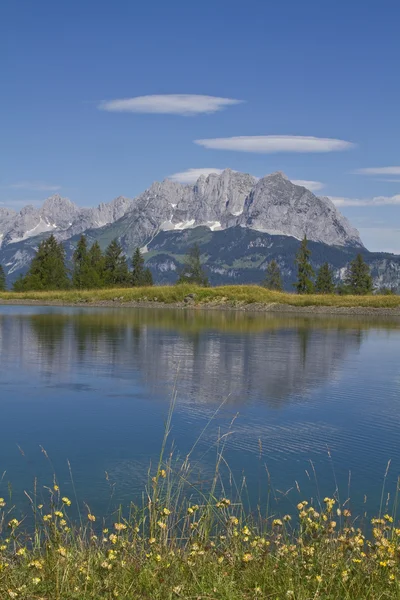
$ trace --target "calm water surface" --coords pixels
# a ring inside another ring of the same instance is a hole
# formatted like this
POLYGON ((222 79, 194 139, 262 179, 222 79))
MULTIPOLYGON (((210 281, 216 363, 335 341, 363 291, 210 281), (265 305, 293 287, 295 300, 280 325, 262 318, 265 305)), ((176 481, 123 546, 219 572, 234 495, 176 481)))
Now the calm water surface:
POLYGON ((39 480, 39 490, 51 483, 54 468, 66 495, 73 494, 67 463, 69 459, 79 499, 99 511, 138 497, 143 488, 150 462, 157 459, 171 398, 176 385, 177 400, 171 437, 177 452, 184 456, 203 431, 192 460, 202 479, 211 478, 219 438, 225 435, 227 461, 238 480, 245 473, 250 498, 265 499, 269 472, 271 485, 278 502, 294 504, 308 495, 331 495, 338 483, 342 500, 351 494, 353 506, 361 509, 366 494, 369 512, 378 508, 386 464, 391 460, 386 490, 393 495, 400 466, 400 321, 345 318, 314 318, 191 311, 0 306, 0 472, 5 473, 0 484, 0 495, 7 495, 10 483, 16 503, 24 490, 32 490, 35 475, 39 480), (47 451, 48 461, 40 447, 47 451))

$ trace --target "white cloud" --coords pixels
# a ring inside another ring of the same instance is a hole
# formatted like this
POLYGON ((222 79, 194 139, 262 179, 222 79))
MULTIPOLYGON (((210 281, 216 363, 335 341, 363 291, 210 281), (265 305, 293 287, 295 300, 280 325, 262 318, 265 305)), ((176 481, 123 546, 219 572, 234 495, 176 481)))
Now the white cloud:
POLYGON ((235 99, 218 97, 203 95, 179 94, 168 94, 164 95, 152 95, 121 99, 117 99, 109 101, 103 101, 98 107, 99 109, 114 112, 151 113, 190 116, 205 113, 213 113, 222 110, 228 106, 235 105, 242 103, 243 101, 235 99))
POLYGON ((366 206, 373 206, 396 205, 400 205, 400 195, 396 195, 389 197, 383 196, 379 196, 369 199, 356 199, 344 197, 328 196, 336 206, 351 206, 355 207, 366 206))
POLYGON ((185 171, 176 173, 169 176, 168 175, 168 179, 177 182, 185 184, 191 184, 196 182, 201 175, 207 176, 211 173, 220 174, 223 172, 223 169, 213 168, 190 168, 185 171))
POLYGON ((7 187, 14 189, 21 189, 35 191, 56 191, 61 189, 61 185, 55 185, 42 182, 34 181, 22 181, 10 185, 7 187))
POLYGON ((365 168, 354 170, 353 174, 376 175, 400 175, 400 166, 389 166, 387 167, 365 168))
POLYGON ((304 187, 311 191, 316 191, 321 190, 324 186, 323 182, 305 180, 291 180, 293 184, 304 187))
POLYGON ((196 144, 212 149, 260 153, 277 153, 281 152, 304 153, 322 153, 345 150, 354 147, 353 143, 343 140, 305 136, 271 135, 266 136, 245 136, 222 138, 200 139, 195 141, 196 144))

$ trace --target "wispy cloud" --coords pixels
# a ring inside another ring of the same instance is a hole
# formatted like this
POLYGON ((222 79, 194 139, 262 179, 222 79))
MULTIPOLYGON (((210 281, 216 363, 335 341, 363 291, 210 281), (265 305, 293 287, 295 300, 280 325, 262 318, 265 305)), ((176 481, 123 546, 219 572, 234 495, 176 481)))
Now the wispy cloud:
POLYGON ((106 101, 101 102, 98 109, 113 112, 148 113, 190 116, 206 113, 214 113, 222 110, 229 106, 240 104, 242 100, 204 95, 178 94, 167 94, 165 95, 152 95, 106 101))
POLYGON ((327 138, 321 138, 306 136, 270 135, 266 136, 245 136, 222 138, 215 138, 195 140, 195 143, 204 147, 212 149, 238 151, 269 154, 285 152, 292 153, 322 153, 346 150, 355 147, 353 143, 342 140, 327 138))
POLYGON ((358 169, 352 172, 353 174, 374 175, 400 175, 400 166, 388 166, 386 167, 382 167, 364 168, 358 169))
POLYGON ((61 189, 61 186, 37 181, 22 181, 10 185, 7 187, 14 189, 20 189, 34 191, 56 191, 61 189))
POLYGON ((212 173, 219 174, 223 173, 223 169, 215 168, 190 168, 185 171, 176 173, 168 176, 168 180, 169 179, 176 182, 187 184, 195 183, 201 175, 207 176, 212 173))
POLYGON ((379 196, 369 199, 357 199, 344 197, 328 196, 336 206, 352 206, 356 207, 365 206, 373 206, 396 205, 400 205, 400 195, 389 196, 391 197, 383 196, 379 196))
POLYGON ((318 191, 325 187, 325 185, 321 182, 317 181, 303 180, 291 180, 293 184, 304 187, 311 191, 318 191))

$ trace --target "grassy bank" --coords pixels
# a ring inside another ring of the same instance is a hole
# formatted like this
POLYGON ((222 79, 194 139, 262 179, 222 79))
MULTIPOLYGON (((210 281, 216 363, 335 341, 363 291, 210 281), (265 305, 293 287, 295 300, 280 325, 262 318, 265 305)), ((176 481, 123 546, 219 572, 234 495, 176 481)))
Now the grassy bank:
POLYGON ((400 594, 400 532, 393 515, 384 512, 372 521, 373 533, 369 539, 363 534, 363 523, 353 516, 348 502, 341 505, 336 497, 299 502, 290 515, 246 515, 240 502, 233 502, 216 492, 217 486, 213 484, 207 496, 195 489, 196 502, 187 492, 187 462, 180 470, 178 481, 170 463, 158 467, 144 492, 144 507, 133 507, 125 517, 120 510, 105 522, 86 505, 83 510, 80 524, 76 527, 67 515, 74 507, 55 481, 47 490, 47 498, 39 504, 35 495, 30 495, 35 523, 34 533, 24 533, 24 521, 16 518, 5 500, 0 499, 0 598, 26 600, 82 600, 141 599, 252 600, 369 599, 398 598, 400 594))
POLYGON ((112 302, 117 302, 121 304, 151 302, 158 302, 166 305, 181 304, 189 294, 195 294, 194 305, 237 307, 256 305, 261 307, 273 304, 286 305, 294 307, 338 307, 347 308, 351 307, 362 308, 400 308, 400 296, 396 295, 345 296, 331 295, 298 295, 271 291, 259 286, 248 285, 226 286, 210 288, 199 288, 195 286, 183 285, 181 286, 158 286, 146 288, 110 288, 98 290, 79 290, 17 293, 13 292, 0 292, 0 301, 16 302, 31 301, 36 303, 57 302, 65 304, 77 304, 81 303, 98 304, 112 302))

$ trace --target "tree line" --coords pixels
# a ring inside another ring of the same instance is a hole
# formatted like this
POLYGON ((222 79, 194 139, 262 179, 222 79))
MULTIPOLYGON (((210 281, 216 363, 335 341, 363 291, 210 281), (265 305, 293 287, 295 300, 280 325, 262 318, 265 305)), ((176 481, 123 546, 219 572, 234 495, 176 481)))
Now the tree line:
POLYGON ((67 267, 65 249, 62 243, 57 241, 53 234, 41 242, 26 274, 19 277, 12 287, 16 291, 79 289, 91 289, 115 286, 153 286, 153 278, 150 270, 144 266, 144 259, 139 248, 136 248, 132 258, 132 269, 130 269, 127 259, 120 244, 114 238, 103 253, 97 241, 89 247, 85 235, 81 236, 72 257, 72 268, 67 267))
MULTIPOLYGON (((103 253, 97 240, 89 247, 85 235, 81 236, 72 257, 72 269, 67 266, 64 245, 52 235, 41 242, 26 274, 19 277, 12 286, 15 291, 78 289, 90 289, 107 287, 144 286, 152 286, 153 282, 151 271, 144 266, 144 259, 138 247, 131 258, 131 269, 121 246, 116 239, 112 240, 103 253)), ((295 264, 297 268, 297 277, 294 287, 298 294, 329 294, 333 293, 363 295, 374 293, 373 282, 369 267, 360 253, 350 262, 344 280, 336 285, 333 269, 325 261, 316 274, 310 262, 311 254, 306 236, 301 243, 295 258, 295 264)), ((199 246, 195 244, 189 251, 178 274, 177 284, 190 283, 202 286, 209 286, 209 281, 202 264, 199 246)), ((270 290, 282 291, 283 287, 281 271, 276 260, 271 260, 268 264, 262 285, 270 290)), ((0 264, 0 291, 7 289, 4 268, 0 264)), ((379 293, 390 293, 392 290, 382 289, 379 293)))
MULTIPOLYGON (((293 284, 298 294, 332 294, 336 293, 343 294, 365 295, 373 293, 373 281, 369 267, 365 262, 361 253, 358 253, 356 257, 350 262, 343 282, 336 285, 333 271, 327 261, 322 265, 316 275, 310 261, 311 252, 308 246, 308 241, 305 235, 301 243, 295 259, 295 263, 297 268, 297 281, 293 284)), ((267 266, 265 278, 262 284, 266 288, 279 291, 283 291, 282 278, 278 263, 273 259, 267 266)))

